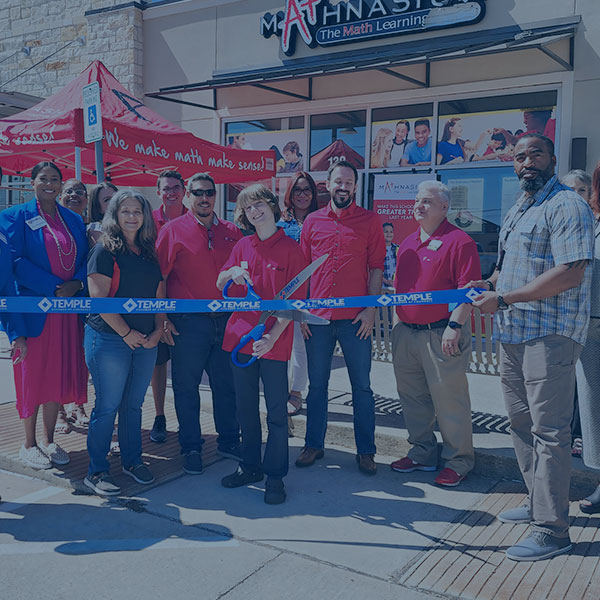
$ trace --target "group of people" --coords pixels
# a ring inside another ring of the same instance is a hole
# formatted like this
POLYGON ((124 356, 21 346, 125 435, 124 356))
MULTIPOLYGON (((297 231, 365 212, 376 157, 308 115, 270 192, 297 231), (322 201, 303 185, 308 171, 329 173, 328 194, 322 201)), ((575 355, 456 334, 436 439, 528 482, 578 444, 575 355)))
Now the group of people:
MULTIPOLYGON (((330 306, 311 311, 323 320, 318 324, 290 323, 290 314, 252 312, 155 315, 88 314, 85 327, 76 315, 5 315, 3 321, 13 347, 18 411, 26 426, 22 460, 38 468, 68 462, 68 456, 54 441, 54 426, 61 403, 84 404, 88 365, 97 395, 88 430, 89 471, 84 483, 100 495, 119 494, 107 460, 116 414, 123 472, 143 484, 154 479, 141 457, 141 405, 152 378, 157 416, 150 438, 160 443, 167 435, 164 413, 164 365, 170 360, 184 471, 191 474, 202 473, 199 383, 205 371, 210 379, 219 453, 238 460, 237 469, 221 481, 229 489, 266 480, 264 501, 274 505, 287 499, 283 480, 289 470, 287 415, 299 412, 308 382, 306 441, 294 464, 305 469, 324 456, 329 382, 334 347, 340 343, 351 383, 356 460, 360 472, 375 475, 375 411, 370 379, 372 334, 376 308, 336 308, 336 298, 381 294, 382 287, 404 293, 471 287, 480 289, 472 304, 396 306, 392 336, 394 371, 411 447, 407 455, 391 463, 394 472, 435 471, 434 483, 449 487, 459 486, 475 465, 469 394, 466 372, 471 353, 471 306, 496 314, 494 334, 500 342, 501 379, 516 453, 529 494, 526 505, 498 515, 503 522, 531 524, 530 536, 506 550, 511 560, 541 560, 569 550, 568 505, 571 435, 576 362, 583 428, 584 460, 599 469, 598 408, 593 404, 599 392, 594 366, 598 336, 593 324, 600 315, 589 292, 600 284, 597 272, 600 167, 594 174, 590 204, 556 178, 553 140, 533 132, 516 141, 514 165, 523 193, 505 219, 500 235, 498 268, 488 280, 482 280, 476 244, 465 232, 448 222, 449 189, 437 180, 420 183, 414 207, 415 231, 398 245, 391 243, 394 228, 355 203, 358 174, 351 162, 338 161, 328 170, 326 185, 331 201, 318 209, 315 183, 306 171, 293 174, 281 208, 277 197, 263 185, 248 186, 237 196, 233 225, 215 215, 216 186, 209 174, 199 173, 185 181, 177 171, 162 172, 156 187, 164 204, 152 214, 148 200, 132 190, 117 191, 104 207, 100 237, 92 242, 80 216, 56 202, 62 186, 60 170, 51 163, 40 163, 32 172, 35 200, 0 213, 5 294, 14 275, 19 294, 220 299, 226 285, 229 295, 244 296, 249 285, 262 298, 271 299, 308 265, 322 260, 307 283, 295 289, 292 298, 332 298, 330 306), (262 453, 258 385, 262 380, 266 404, 268 436, 262 453), (43 406, 44 440, 35 441, 35 420, 39 406, 43 406), (259 325, 265 325, 264 333, 238 350, 241 338, 259 325), (441 455, 433 428, 437 421, 442 439, 441 455), (12 261, 3 259, 10 245, 12 261)), ((600 487, 579 505, 586 512, 600 511, 600 487)))

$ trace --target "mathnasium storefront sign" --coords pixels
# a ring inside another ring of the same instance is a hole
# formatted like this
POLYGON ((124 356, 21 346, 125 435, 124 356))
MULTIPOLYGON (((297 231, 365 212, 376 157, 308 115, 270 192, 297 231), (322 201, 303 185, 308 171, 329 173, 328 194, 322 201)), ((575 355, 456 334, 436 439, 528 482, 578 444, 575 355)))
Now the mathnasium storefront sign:
POLYGON ((332 5, 329 0, 286 0, 285 9, 275 14, 267 13, 260 18, 260 34, 266 38, 276 35, 280 37, 283 52, 289 56, 294 53, 296 38, 299 35, 309 47, 330 46, 369 39, 401 35, 478 23, 485 15, 485 0, 350 0, 332 5))

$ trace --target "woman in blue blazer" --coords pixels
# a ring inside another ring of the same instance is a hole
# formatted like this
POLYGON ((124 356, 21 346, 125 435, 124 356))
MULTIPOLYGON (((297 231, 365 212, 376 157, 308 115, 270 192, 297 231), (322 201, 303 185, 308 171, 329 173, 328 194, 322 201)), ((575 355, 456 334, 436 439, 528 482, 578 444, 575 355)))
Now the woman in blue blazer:
MULTIPOLYGON (((24 463, 34 468, 50 468, 51 464, 62 465, 69 463, 69 455, 54 442, 54 429, 61 404, 71 403, 82 404, 87 401, 87 381, 88 375, 83 352, 83 325, 77 314, 27 314, 23 316, 28 349, 26 359, 14 366, 17 409, 25 427, 25 442, 21 448, 19 456, 24 463), (40 404, 43 408, 43 440, 38 444, 36 438, 36 423, 40 404)), ((31 175, 35 198, 27 203, 8 208, 0 213, 0 230, 4 231, 11 247, 13 271, 19 295, 70 297, 83 294, 86 288, 86 265, 88 246, 84 225, 81 217, 72 211, 61 206, 56 201, 62 186, 62 175, 57 166, 50 162, 42 162, 35 166, 31 175)))

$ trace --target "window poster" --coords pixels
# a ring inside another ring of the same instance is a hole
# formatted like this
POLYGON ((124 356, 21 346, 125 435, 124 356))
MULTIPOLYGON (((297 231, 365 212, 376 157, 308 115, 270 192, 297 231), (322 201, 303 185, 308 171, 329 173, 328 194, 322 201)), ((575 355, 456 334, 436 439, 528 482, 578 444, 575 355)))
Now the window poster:
POLYGON ((417 224, 413 217, 413 211, 418 185, 422 182, 428 180, 435 180, 435 175, 408 174, 374 174, 373 210, 379 217, 383 226, 388 223, 392 225, 394 232, 394 243, 400 242, 417 229, 417 224))
POLYGON ((372 138, 370 157, 370 168, 390 168, 427 166, 431 164, 432 149, 431 128, 431 120, 428 116, 422 118, 400 119, 372 122, 372 138))
POLYGON ((526 133, 539 133, 545 135, 554 141, 556 125, 554 105, 536 108, 502 110, 440 116, 439 120, 436 164, 443 165, 470 163, 495 163, 512 162, 515 144, 526 133))
POLYGON ((449 179, 446 184, 450 190, 451 201, 448 213, 448 217, 449 222, 468 232, 483 232, 483 204, 485 181, 484 177, 475 177, 471 178, 449 179))

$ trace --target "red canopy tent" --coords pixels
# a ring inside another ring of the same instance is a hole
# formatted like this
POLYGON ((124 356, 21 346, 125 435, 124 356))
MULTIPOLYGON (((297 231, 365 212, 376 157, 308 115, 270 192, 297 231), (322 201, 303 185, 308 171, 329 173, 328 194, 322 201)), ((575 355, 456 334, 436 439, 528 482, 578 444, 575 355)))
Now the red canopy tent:
POLYGON ((28 175, 30 169, 40 161, 53 161, 63 170, 65 177, 75 177, 76 148, 81 148, 81 172, 84 183, 95 183, 95 167, 94 144, 84 144, 83 106, 82 87, 98 81, 101 91, 101 109, 104 138, 102 142, 105 177, 117 185, 134 186, 154 186, 159 173, 167 168, 176 169, 185 177, 201 171, 210 173, 218 183, 257 181, 276 174, 275 156, 272 150, 258 151, 244 150, 226 147, 200 139, 157 114, 131 95, 100 61, 94 61, 75 79, 58 93, 33 107, 16 115, 0 120, 0 165, 6 175, 28 175))
POLYGON ((358 169, 364 168, 364 158, 347 144, 342 140, 337 140, 310 158, 310 171, 327 171, 331 163, 341 160, 345 160, 349 162, 358 169))

